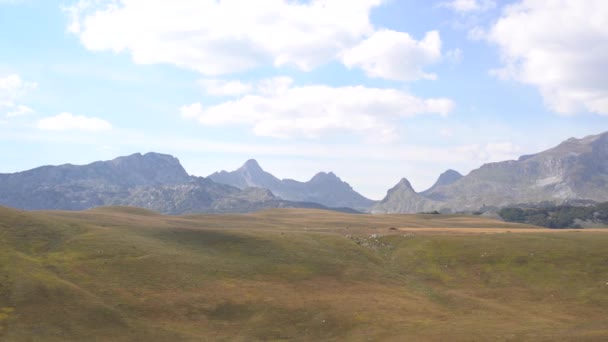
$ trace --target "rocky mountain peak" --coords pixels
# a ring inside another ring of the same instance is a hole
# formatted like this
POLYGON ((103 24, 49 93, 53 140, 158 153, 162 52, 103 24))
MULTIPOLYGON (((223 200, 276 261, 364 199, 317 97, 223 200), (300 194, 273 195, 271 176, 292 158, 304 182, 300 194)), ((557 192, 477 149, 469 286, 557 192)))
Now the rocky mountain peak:
POLYGON ((548 202, 559 204, 575 200, 587 200, 599 202, 608 201, 608 132, 581 138, 571 138, 550 149, 521 157, 517 160, 512 160, 485 164, 463 177, 453 172, 446 172, 439 179, 433 188, 415 195, 403 181, 389 192, 389 196, 371 210, 377 212, 388 212, 411 213, 434 210, 475 211, 483 207, 502 207, 514 205, 548 202), (449 180, 453 183, 436 186, 449 180))
POLYGON ((415 193, 415 191, 412 186, 410 182, 406 178, 402 178, 396 186, 391 189, 391 190, 395 190, 411 192, 415 193))
POLYGON ((245 170, 247 170, 251 172, 262 172, 263 170, 259 164, 255 159, 250 159, 246 161, 240 169, 245 170))
POLYGON ((463 175, 456 171, 451 169, 448 169, 439 176, 437 180, 431 188, 424 192, 428 192, 437 188, 437 187, 450 185, 463 178, 463 175))
POLYGON ((366 198, 354 191, 350 185, 342 180, 332 172, 319 172, 307 182, 302 182, 290 179, 285 179, 281 180, 269 173, 263 170, 258 163, 254 159, 250 159, 245 164, 235 171, 230 172, 224 171, 211 174, 209 178, 219 183, 231 185, 243 189, 250 187, 257 187, 269 189, 276 197, 292 201, 320 203, 329 207, 348 207, 360 210, 365 210, 375 203, 373 201, 366 198))
POLYGON ((119 157, 112 160, 108 162, 98 162, 101 163, 105 163, 112 164, 117 166, 123 164, 128 164, 129 166, 145 164, 152 165, 152 164, 161 166, 162 165, 166 166, 181 167, 179 160, 171 155, 158 153, 154 152, 150 152, 145 154, 137 153, 127 156, 119 157))
POLYGON ((453 179, 457 179, 463 177, 463 175, 457 171, 452 169, 449 169, 447 170, 441 174, 438 180, 447 181, 449 181, 453 179))
POLYGON ((413 213, 431 210, 435 208, 435 203, 422 195, 415 192, 411 184, 406 178, 402 178, 399 183, 392 188, 388 190, 387 194, 381 202, 372 208, 371 213, 392 213, 413 212, 413 213))
POLYGON ((183 183, 188 182, 189 176, 177 158, 170 155, 153 152, 150 152, 145 154, 137 153, 127 156, 117 158, 107 162, 97 162, 87 166, 101 173, 100 177, 107 177, 120 176, 136 185, 169 184, 183 183), (104 170, 109 168, 106 172, 104 170))
POLYGON ((464 177, 463 175, 456 171, 448 168, 448 170, 442 173, 432 187, 420 193, 432 199, 438 199, 438 197, 432 193, 438 189, 442 187, 451 185, 451 184, 455 183, 464 177))
POLYGON ((340 178, 336 176, 333 172, 325 173, 327 172, 318 172, 310 181, 311 183, 326 182, 331 182, 333 181, 342 182, 340 178))

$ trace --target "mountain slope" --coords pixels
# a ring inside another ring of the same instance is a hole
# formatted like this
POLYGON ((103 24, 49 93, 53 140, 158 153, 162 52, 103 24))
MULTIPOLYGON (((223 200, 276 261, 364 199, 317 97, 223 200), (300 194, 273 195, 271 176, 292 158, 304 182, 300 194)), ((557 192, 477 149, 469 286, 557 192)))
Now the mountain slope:
POLYGON ((232 172, 222 171, 213 174, 207 177, 216 182, 231 185, 242 189, 246 187, 259 187, 268 189, 277 196, 286 200, 295 201, 312 202, 319 203, 326 206, 339 208, 344 207, 365 210, 376 202, 366 198, 353 190, 349 184, 343 181, 332 172, 327 173, 323 172, 318 173, 310 180, 306 182, 301 182, 289 179, 280 180, 271 174, 263 170, 255 160, 248 160, 245 164, 238 169, 232 172))
POLYGON ((449 169, 440 175, 436 182, 434 183, 432 187, 420 193, 424 196, 430 196, 434 192, 439 188, 445 186, 451 185, 459 180, 464 177, 463 175, 458 172, 454 170, 449 169))
POLYGON ((374 207, 374 211, 405 213, 417 212, 421 207, 427 210, 476 211, 486 206, 503 207, 508 205, 547 202, 558 204, 572 201, 585 200, 600 202, 608 201, 608 132, 602 134, 590 136, 580 139, 572 138, 551 149, 536 154, 523 156, 516 160, 486 164, 449 184, 434 186, 413 199, 408 189, 402 190, 404 200, 393 194, 374 207))
POLYGON ((571 200, 591 200, 601 202, 608 201, 608 133, 578 139, 570 139, 551 149, 537 154, 523 157, 516 161, 508 161, 497 163, 486 164, 450 186, 438 189, 430 194, 444 196, 452 207, 463 209, 476 209, 484 205, 499 206, 521 203, 532 203, 546 201, 561 203, 571 200))

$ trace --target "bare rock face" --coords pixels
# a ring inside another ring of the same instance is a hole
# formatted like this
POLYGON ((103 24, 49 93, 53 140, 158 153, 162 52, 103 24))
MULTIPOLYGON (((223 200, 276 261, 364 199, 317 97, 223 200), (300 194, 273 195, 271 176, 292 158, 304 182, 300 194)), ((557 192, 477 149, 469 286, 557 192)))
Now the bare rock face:
POLYGON ((213 174, 207 177, 216 182, 230 185, 243 189, 247 187, 257 187, 269 189, 275 195, 286 200, 302 202, 312 202, 319 203, 325 206, 337 208, 352 208, 363 211, 372 206, 375 202, 364 197, 352 189, 350 185, 342 180, 333 173, 320 172, 307 182, 301 182, 289 179, 280 180, 271 174, 263 170, 255 160, 248 160, 243 166, 233 172, 221 171, 213 174))
POLYGON ((372 210, 377 211, 407 213, 420 212, 420 208, 449 211, 475 211, 487 206, 500 207, 517 204, 527 204, 545 202, 559 204, 584 200, 603 202, 608 201, 608 132, 579 139, 572 138, 549 150, 532 155, 523 156, 516 160, 486 164, 461 178, 453 177, 451 182, 436 185, 414 197, 409 190, 401 190, 405 194, 398 196, 392 193, 372 210))

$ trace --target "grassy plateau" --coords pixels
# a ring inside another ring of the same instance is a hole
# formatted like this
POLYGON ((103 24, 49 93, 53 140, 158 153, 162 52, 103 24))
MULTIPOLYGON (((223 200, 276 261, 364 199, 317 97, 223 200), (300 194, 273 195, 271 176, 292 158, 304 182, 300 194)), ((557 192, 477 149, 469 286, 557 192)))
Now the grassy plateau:
POLYGON ((426 215, 353 215, 319 210, 279 209, 244 215, 211 215, 165 216, 137 208, 114 207, 78 212, 26 212, 0 207, 0 341, 432 341, 608 341, 608 229, 551 230, 474 216, 426 215))

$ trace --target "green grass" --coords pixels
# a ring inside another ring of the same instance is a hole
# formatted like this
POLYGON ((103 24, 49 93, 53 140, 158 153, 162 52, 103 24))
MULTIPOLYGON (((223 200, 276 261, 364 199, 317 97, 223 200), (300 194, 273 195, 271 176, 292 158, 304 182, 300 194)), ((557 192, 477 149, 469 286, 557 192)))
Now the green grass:
POLYGON ((104 208, 83 212, 25 212, 0 208, 0 341, 189 341, 212 340, 240 341, 293 340, 299 341, 434 340, 466 341, 477 340, 506 341, 596 341, 608 339, 608 234, 600 232, 560 233, 516 231, 524 226, 468 216, 389 215, 385 216, 352 215, 312 210, 274 210, 248 215, 164 216, 135 208, 104 208), (391 230, 392 227, 508 228, 512 233, 490 234, 458 234, 391 230))

